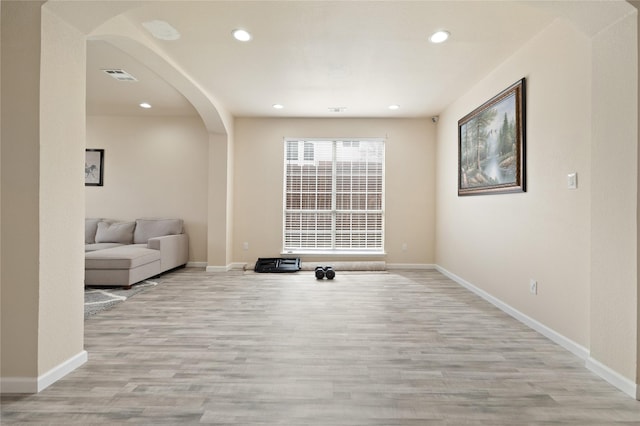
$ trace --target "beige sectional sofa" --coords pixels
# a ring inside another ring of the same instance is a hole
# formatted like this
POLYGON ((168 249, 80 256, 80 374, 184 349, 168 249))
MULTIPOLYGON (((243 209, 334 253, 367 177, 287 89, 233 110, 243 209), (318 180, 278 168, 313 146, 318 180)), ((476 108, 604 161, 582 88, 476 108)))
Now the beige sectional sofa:
POLYGON ((138 219, 132 222, 125 222, 106 219, 88 218, 85 222, 85 286, 116 286, 129 287, 133 284, 175 268, 186 265, 188 258, 188 236, 184 232, 182 219, 138 219))

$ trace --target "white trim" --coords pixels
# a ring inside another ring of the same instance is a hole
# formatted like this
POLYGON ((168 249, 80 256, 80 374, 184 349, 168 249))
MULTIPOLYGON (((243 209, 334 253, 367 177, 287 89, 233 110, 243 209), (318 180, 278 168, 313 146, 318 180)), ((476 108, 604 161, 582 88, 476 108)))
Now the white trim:
POLYGON ((232 270, 243 270, 245 269, 247 264, 242 262, 236 262, 225 266, 206 266, 206 272, 220 273, 221 272, 228 272, 232 270))
POLYGON ((282 141, 302 142, 331 141, 354 142, 366 141, 383 142, 387 142, 387 137, 369 137, 371 136, 363 137, 339 137, 332 136, 328 137, 284 137, 282 141))
POLYGON ((286 251, 281 251, 281 256, 295 256, 312 258, 310 257, 336 257, 347 258, 351 257, 360 258, 376 257, 382 259, 386 257, 387 253, 383 251, 364 251, 334 250, 325 251, 317 250, 288 250, 286 251))
POLYGON ((88 353, 84 350, 78 354, 50 370, 38 378, 38 393, 47 387, 76 369, 88 361, 88 353))
POLYGON ((471 291, 503 311, 531 328, 561 346, 581 359, 586 360, 589 356, 589 350, 568 338, 558 333, 554 330, 515 309, 509 305, 442 267, 436 264, 436 269, 444 275, 471 291))
POLYGON ((239 262, 234 262, 236 263, 232 263, 227 266, 228 270, 245 270, 247 265, 247 263, 239 262))
POLYGON ((586 368, 599 376, 618 389, 635 399, 639 400, 640 398, 638 385, 631 380, 625 377, 598 361, 592 357, 588 357, 585 363, 586 368))
POLYGON ((11 393, 15 394, 18 393, 38 393, 87 362, 88 358, 88 353, 84 350, 36 378, 26 377, 9 377, 0 379, 0 393, 6 394, 11 393))
POLYGON ((186 265, 187 268, 206 268, 207 266, 207 262, 201 262, 196 261, 192 262, 188 262, 186 265))
POLYGON ((431 270, 436 269, 436 265, 432 264, 411 264, 391 263, 386 264, 388 270, 431 270))
POLYGON ((226 272, 230 271, 229 266, 206 266, 206 272, 220 273, 221 272, 226 272))
POLYGON ((575 355, 579 358, 585 361, 585 367, 621 391, 635 399, 640 401, 640 387, 631 380, 591 357, 588 349, 582 346, 526 315, 522 313, 486 292, 438 265, 436 265, 436 269, 444 275, 476 294, 503 311, 551 340, 575 355))

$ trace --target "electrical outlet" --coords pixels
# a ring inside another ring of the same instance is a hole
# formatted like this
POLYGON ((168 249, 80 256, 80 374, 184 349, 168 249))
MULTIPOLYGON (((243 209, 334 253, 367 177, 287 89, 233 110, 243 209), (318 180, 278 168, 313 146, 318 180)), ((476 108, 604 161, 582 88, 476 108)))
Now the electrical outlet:
POLYGON ((530 282, 530 293, 536 295, 537 295, 538 285, 537 281, 533 279, 531 279, 530 282))
POLYGON ((408 245, 407 247, 407 243, 403 243, 402 245, 402 249, 403 253, 405 251, 407 251, 408 245))
POLYGON ((248 242, 244 242, 243 245, 243 250, 246 251, 249 249, 249 244, 248 242))

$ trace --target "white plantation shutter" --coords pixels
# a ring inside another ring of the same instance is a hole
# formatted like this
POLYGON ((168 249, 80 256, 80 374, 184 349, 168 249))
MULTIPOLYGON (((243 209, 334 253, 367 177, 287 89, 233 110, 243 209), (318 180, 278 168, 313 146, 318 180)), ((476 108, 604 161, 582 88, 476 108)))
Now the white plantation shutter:
POLYGON ((292 140, 285 140, 284 251, 306 250, 315 251, 364 251, 383 252, 384 206, 384 141, 380 139, 354 140, 292 140))

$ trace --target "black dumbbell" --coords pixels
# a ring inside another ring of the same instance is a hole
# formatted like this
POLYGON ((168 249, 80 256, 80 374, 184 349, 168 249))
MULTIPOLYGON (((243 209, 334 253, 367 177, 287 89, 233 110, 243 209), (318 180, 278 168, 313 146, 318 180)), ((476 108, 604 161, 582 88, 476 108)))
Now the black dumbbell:
POLYGON ((324 274, 326 277, 326 278, 330 280, 334 279, 335 275, 335 272, 331 266, 326 266, 324 269, 324 274))
POLYGON ((317 266, 315 269, 315 275, 316 279, 323 279, 325 276, 325 272, 322 266, 317 266))

